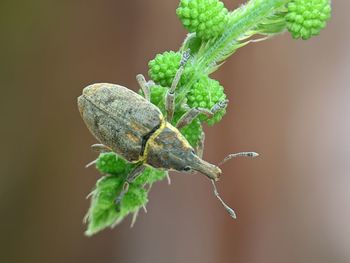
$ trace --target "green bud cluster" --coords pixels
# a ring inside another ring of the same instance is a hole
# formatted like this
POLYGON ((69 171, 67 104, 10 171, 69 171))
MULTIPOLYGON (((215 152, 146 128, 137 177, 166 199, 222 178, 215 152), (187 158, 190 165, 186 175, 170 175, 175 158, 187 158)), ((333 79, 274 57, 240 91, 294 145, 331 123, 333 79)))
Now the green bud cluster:
MULTIPOLYGON (((180 52, 167 51, 161 54, 157 54, 155 58, 151 60, 148 64, 149 69, 148 72, 149 77, 157 84, 164 87, 170 87, 176 74, 178 69, 179 69, 181 60, 181 56, 180 52)), ((178 89, 185 85, 189 79, 194 75, 194 69, 188 64, 184 66, 184 70, 181 77, 180 82, 177 88, 178 89)), ((157 102, 153 104, 158 105, 157 102)))
POLYGON ((167 52, 162 53, 164 54, 157 54, 155 58, 148 63, 149 68, 149 72, 148 73, 151 79, 156 83, 162 86, 166 87, 170 87, 177 71, 180 65, 181 58, 181 54, 177 52, 171 51, 167 52))
MULTIPOLYGON (((218 81, 211 79, 207 76, 203 74, 195 84, 188 88, 187 96, 187 102, 190 108, 199 107, 209 109, 209 110, 218 102, 226 99, 223 88, 218 81)), ((180 55, 181 54, 171 51, 156 55, 156 58, 150 61, 149 66, 149 74, 156 83, 162 83, 168 86, 169 88, 179 66, 179 63, 174 63, 176 55, 180 55), (168 74, 163 73, 168 71, 168 74), (155 74, 160 72, 162 74, 155 74)), ((165 109, 164 102, 165 95, 167 88, 163 86, 156 85, 151 88, 151 102, 162 110, 163 114, 165 109)), ((203 115, 200 116, 200 121, 206 121, 210 126, 221 120, 226 111, 222 110, 215 114, 213 118, 209 118, 203 115)), ((188 66, 185 69, 179 85, 181 86, 185 86, 187 81, 194 73, 192 67, 188 66)), ((189 136, 192 129, 186 128, 186 135, 189 136)), ((195 130, 195 138, 199 132, 199 130, 195 130)), ((182 89, 179 86, 177 90, 182 89)), ((191 141, 195 142, 196 138, 191 141)))
POLYGON ((161 86, 157 85, 151 87, 151 102, 155 105, 161 110, 164 115, 165 112, 165 98, 168 88, 161 86))
POLYGON ((321 30, 326 27, 326 22, 330 19, 331 15, 331 7, 330 0, 292 0, 287 4, 288 12, 286 16, 287 27, 293 38, 297 39, 301 38, 305 40, 309 39, 313 36, 319 35, 321 30))
POLYGON ((228 10, 224 6, 222 2, 218 0, 181 0, 179 6, 176 11, 179 18, 185 27, 191 32, 196 32, 197 36, 205 40, 207 40, 218 37, 224 30, 226 24, 228 19, 228 10))
MULTIPOLYGON (((188 95, 188 99, 187 104, 192 108, 196 107, 205 108, 209 110, 218 102, 226 100, 226 96, 224 92, 224 88, 220 84, 219 82, 210 78, 206 76, 202 76, 197 83, 194 84, 190 91, 188 95)), ((226 112, 226 110, 224 109, 216 113, 211 119, 201 113, 200 117, 199 117, 201 121, 207 121, 208 125, 212 125, 220 121, 226 112)))

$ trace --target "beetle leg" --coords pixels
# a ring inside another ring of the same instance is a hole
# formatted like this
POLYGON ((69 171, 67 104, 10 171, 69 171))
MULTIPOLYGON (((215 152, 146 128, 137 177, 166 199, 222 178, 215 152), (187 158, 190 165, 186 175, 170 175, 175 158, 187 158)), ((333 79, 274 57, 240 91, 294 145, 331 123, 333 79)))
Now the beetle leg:
POLYGON ((141 175, 144 170, 145 170, 146 166, 144 165, 140 165, 133 169, 128 176, 127 175, 126 182, 131 183, 140 175, 141 175))
POLYGON ((213 106, 210 111, 211 112, 211 116, 210 114, 206 116, 212 117, 215 113, 216 113, 221 110, 225 109, 229 101, 227 100, 222 100, 224 101, 220 101, 213 106))
POLYGON ((151 94, 150 89, 150 85, 146 82, 145 78, 142 74, 138 74, 136 77, 136 79, 143 92, 146 99, 146 100, 150 101, 150 96, 151 94))
POLYGON ((203 157, 204 147, 205 138, 205 134, 202 130, 201 138, 196 149, 197 156, 201 158, 203 157))
POLYGON ((127 192, 129 187, 129 183, 127 182, 125 182, 123 186, 121 191, 115 200, 115 202, 117 205, 120 204, 120 203, 122 200, 124 196, 127 192))
POLYGON ((250 157, 254 158, 259 156, 259 154, 255 152, 240 152, 238 153, 230 154, 223 159, 224 160, 220 162, 219 165, 221 165, 230 160, 233 158, 238 157, 250 157))
POLYGON ((120 193, 115 200, 115 202, 118 206, 122 200, 124 196, 127 192, 129 188, 129 184, 133 182, 139 175, 141 175, 144 170, 145 170, 146 166, 142 165, 139 165, 130 172, 127 177, 122 189, 120 193))
MULTIPOLYGON (((204 113, 205 112, 204 109, 198 108, 192 108, 183 115, 182 116, 178 121, 175 128, 180 129, 190 124, 200 113, 204 113)), ((207 111, 210 113, 210 111, 205 109, 207 111)))
POLYGON ((175 128, 180 129, 190 124, 201 112, 202 111, 198 108, 192 108, 183 115, 181 117, 178 121, 175 128))
POLYGON ((225 101, 221 101, 214 105, 210 110, 203 108, 192 108, 183 115, 179 120, 176 125, 176 128, 180 129, 191 123, 198 115, 202 113, 209 117, 213 117, 214 114, 223 109, 227 106, 228 100, 223 100, 225 101))
POLYGON ((147 86, 150 90, 153 86, 156 86, 155 82, 151 80, 147 81, 147 86))
POLYGON ((181 78, 182 74, 184 70, 184 67, 186 63, 190 57, 190 55, 189 51, 187 51, 183 53, 179 69, 178 69, 174 78, 171 85, 170 89, 168 89, 165 100, 165 106, 167 114, 167 121, 170 122, 172 120, 175 108, 175 91, 181 78))
POLYGON ((170 122, 172 120, 175 108, 175 91, 178 83, 180 79, 184 69, 183 66, 179 66, 181 67, 177 71, 171 86, 170 89, 168 89, 165 100, 165 106, 167 114, 167 121, 170 122))

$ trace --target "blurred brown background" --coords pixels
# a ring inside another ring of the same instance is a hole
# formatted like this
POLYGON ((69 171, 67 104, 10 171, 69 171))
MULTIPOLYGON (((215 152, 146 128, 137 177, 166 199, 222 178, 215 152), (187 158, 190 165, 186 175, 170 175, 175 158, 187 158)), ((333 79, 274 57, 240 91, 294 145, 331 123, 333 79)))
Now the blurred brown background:
MULTIPOLYGON (((170 187, 164 182, 155 185, 151 193, 148 214, 141 213, 134 229, 129 229, 130 217, 114 230, 106 230, 91 238, 85 237, 82 220, 90 203, 85 198, 100 175, 93 169, 85 169, 84 165, 96 157, 88 147, 95 141, 82 122, 76 107, 76 98, 87 84, 104 81, 121 84, 136 89, 136 73, 147 74, 147 63, 157 53, 178 48, 186 33, 175 15, 178 0, 138 0, 130 1, 108 0, 30 0, 26 1, 2 0, 0 4, 0 90, 1 141, 0 172, 0 262, 145 262, 173 262, 306 263, 350 262, 350 175, 350 91, 349 10, 350 2, 345 0, 333 1, 333 18, 328 27, 320 36, 310 41, 294 41, 286 34, 266 42, 253 44, 241 49, 214 75, 225 86, 230 102, 227 115, 221 123, 207 130, 206 159, 217 164, 227 153, 248 150, 258 151, 262 156, 256 160, 239 159, 227 163, 219 186, 222 196, 238 213, 238 220, 232 221, 213 196, 210 183, 204 176, 173 174, 170 187)), ((241 2, 226 0, 226 4, 231 10, 241 2)))

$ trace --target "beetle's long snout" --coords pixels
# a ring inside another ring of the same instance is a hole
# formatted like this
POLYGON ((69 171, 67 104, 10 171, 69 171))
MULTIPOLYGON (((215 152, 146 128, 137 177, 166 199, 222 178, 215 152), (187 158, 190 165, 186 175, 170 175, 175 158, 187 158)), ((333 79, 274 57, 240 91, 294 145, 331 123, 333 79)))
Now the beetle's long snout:
POLYGON ((216 180, 217 182, 222 172, 220 168, 203 160, 196 155, 194 155, 192 166, 192 169, 201 173, 205 175, 210 179, 216 180))

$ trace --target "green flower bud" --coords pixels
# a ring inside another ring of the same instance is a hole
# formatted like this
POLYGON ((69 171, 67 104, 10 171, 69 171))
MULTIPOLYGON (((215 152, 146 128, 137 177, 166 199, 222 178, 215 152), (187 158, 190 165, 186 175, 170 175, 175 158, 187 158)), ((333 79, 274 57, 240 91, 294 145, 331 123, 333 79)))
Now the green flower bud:
MULTIPOLYGON (((188 105, 192 108, 196 107, 205 108, 210 110, 216 103, 226 100, 226 96, 224 92, 224 88, 220 84, 218 81, 211 79, 207 76, 203 76, 197 83, 193 85, 187 97, 188 101, 187 100, 188 105)), ((225 109, 224 109, 217 112, 212 118, 208 118, 208 117, 202 114, 198 117, 202 121, 207 121, 208 125, 212 125, 221 120, 226 111, 225 109)))
POLYGON ((171 52, 165 52, 162 54, 157 54, 155 58, 148 63, 149 69, 149 73, 148 71, 149 76, 153 81, 162 86, 166 87, 170 87, 173 80, 180 65, 181 59, 181 54, 173 51, 169 51, 171 52))
POLYGON ((293 38, 297 39, 301 38, 305 40, 310 38, 319 34, 322 29, 326 27, 326 22, 330 19, 331 15, 331 5, 330 0, 292 0, 287 4, 288 12, 286 16, 287 27, 293 38))
POLYGON ((155 105, 164 113, 165 109, 165 96, 168 89, 168 88, 156 85, 156 86, 151 87, 151 102, 155 105))
POLYGON ((224 30, 226 24, 228 19, 228 10, 224 6, 222 2, 218 0, 181 0, 179 6, 176 11, 179 18, 182 22, 185 28, 189 30, 189 32, 196 32, 197 36, 205 40, 207 40, 218 37, 224 30))

